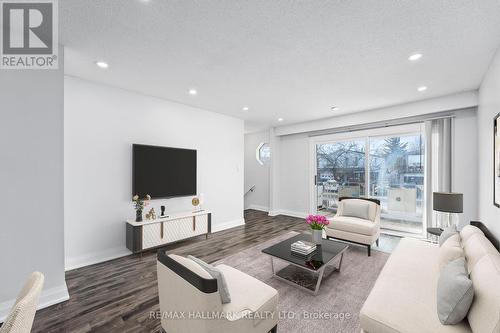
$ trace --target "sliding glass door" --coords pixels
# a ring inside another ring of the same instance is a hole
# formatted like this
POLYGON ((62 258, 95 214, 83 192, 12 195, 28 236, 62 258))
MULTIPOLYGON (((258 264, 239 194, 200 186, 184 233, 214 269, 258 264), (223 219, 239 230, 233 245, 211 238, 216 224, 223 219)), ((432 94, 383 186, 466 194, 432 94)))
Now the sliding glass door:
POLYGON ((425 164, 425 141, 419 126, 409 127, 416 132, 409 132, 407 126, 402 128, 393 128, 391 133, 391 129, 386 128, 380 131, 369 131, 366 136, 348 140, 341 138, 335 140, 335 136, 330 140, 318 140, 314 143, 315 163, 315 197, 314 201, 316 212, 330 216, 336 213, 339 197, 367 197, 379 199, 381 203, 381 222, 382 228, 398 232, 417 234, 423 234, 423 221, 425 206, 424 190, 425 164), (376 135, 382 131, 385 135, 376 135))
POLYGON ((338 198, 343 196, 358 197, 366 195, 365 178, 365 140, 354 140, 352 141, 343 141, 321 144, 316 145, 317 167, 316 187, 318 198, 318 210, 328 215, 335 214, 338 206, 338 198))
POLYGON ((419 132, 418 134, 369 138, 370 149, 369 154, 369 197, 380 199, 382 211, 381 223, 383 228, 399 231, 418 234, 422 233, 422 226, 424 202, 424 140, 419 132))

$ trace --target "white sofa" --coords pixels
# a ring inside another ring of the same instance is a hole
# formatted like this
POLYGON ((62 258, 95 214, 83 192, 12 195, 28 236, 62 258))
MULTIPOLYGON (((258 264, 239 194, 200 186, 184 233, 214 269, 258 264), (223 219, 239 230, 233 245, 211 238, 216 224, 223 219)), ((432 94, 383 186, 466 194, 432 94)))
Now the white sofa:
POLYGON ((223 333, 227 332, 250 333, 258 333, 277 332, 278 315, 277 310, 278 294, 275 289, 252 277, 231 267, 224 265, 215 266, 223 272, 227 283, 231 299, 230 303, 222 304, 216 279, 212 278, 209 273, 193 260, 173 254, 166 255, 161 249, 158 253, 157 267, 161 322, 163 331, 169 333, 223 333))
POLYGON ((327 238, 347 241, 366 246, 368 251, 368 256, 371 256, 371 247, 373 243, 377 243, 380 235, 380 201, 376 199, 358 198, 340 198, 336 215, 331 219, 331 223, 325 228, 327 238), (350 205, 349 210, 346 209, 345 205, 350 205), (364 214, 368 218, 359 218, 364 214))
POLYGON ((360 312, 360 321, 363 332, 370 333, 432 333, 436 332, 451 333, 500 333, 500 254, 479 228, 468 225, 460 233, 461 243, 463 247, 475 294, 467 319, 456 325, 441 325, 437 313, 437 284, 439 276, 438 257, 439 248, 437 244, 407 238, 403 239, 388 260, 360 312))

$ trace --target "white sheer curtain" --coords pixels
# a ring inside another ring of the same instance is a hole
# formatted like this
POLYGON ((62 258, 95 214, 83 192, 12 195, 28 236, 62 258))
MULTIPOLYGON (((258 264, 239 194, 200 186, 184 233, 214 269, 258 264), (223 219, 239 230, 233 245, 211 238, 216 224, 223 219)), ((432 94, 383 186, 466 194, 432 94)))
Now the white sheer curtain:
POLYGON ((426 145, 426 207, 427 227, 437 227, 443 225, 442 220, 444 216, 433 211, 432 200, 432 192, 451 192, 452 172, 452 136, 453 118, 445 118, 425 121, 426 145))

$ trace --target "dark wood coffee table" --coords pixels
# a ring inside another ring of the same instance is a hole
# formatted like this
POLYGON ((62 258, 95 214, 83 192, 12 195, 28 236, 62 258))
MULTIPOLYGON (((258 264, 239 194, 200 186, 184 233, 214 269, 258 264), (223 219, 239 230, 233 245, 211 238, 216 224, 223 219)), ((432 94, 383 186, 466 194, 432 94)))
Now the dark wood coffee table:
POLYGON ((300 240, 307 241, 311 241, 311 234, 299 234, 262 250, 262 252, 270 256, 273 276, 279 279, 309 292, 315 295, 318 293, 322 280, 336 271, 340 271, 344 252, 348 249, 348 245, 344 243, 332 240, 323 239, 321 245, 317 245, 315 253, 306 258, 291 253, 291 244, 300 240), (275 258, 290 264, 285 267, 275 272, 274 262, 275 258), (338 260, 338 266, 333 266, 332 263, 338 260))

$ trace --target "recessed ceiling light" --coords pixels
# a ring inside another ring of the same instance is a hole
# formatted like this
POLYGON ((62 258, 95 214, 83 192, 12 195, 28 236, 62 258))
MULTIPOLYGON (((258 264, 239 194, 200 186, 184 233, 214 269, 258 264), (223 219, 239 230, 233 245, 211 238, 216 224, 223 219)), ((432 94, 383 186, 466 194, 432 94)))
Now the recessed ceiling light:
POLYGON ((188 91, 190 95, 197 95, 197 90, 195 89, 189 89, 189 91, 188 91))
POLYGON ((415 53, 417 54, 414 54, 410 56, 409 56, 408 60, 412 61, 416 61, 420 59, 420 57, 421 59, 423 55, 419 53, 415 53))
POLYGON ((421 86, 416 89, 420 92, 426 91, 427 90, 427 86, 421 86))
POLYGON ((249 111, 249 107, 247 106, 245 106, 241 109, 243 109, 243 111, 249 111))
POLYGON ((329 108, 333 111, 336 111, 340 109, 340 108, 336 106, 332 106, 329 108))
POLYGON ((105 69, 109 67, 108 63, 101 61, 97 61, 96 64, 99 67, 105 69))
POLYGON ((284 120, 284 119, 280 117, 281 118, 276 119, 279 121, 277 122, 283 122, 284 120))

